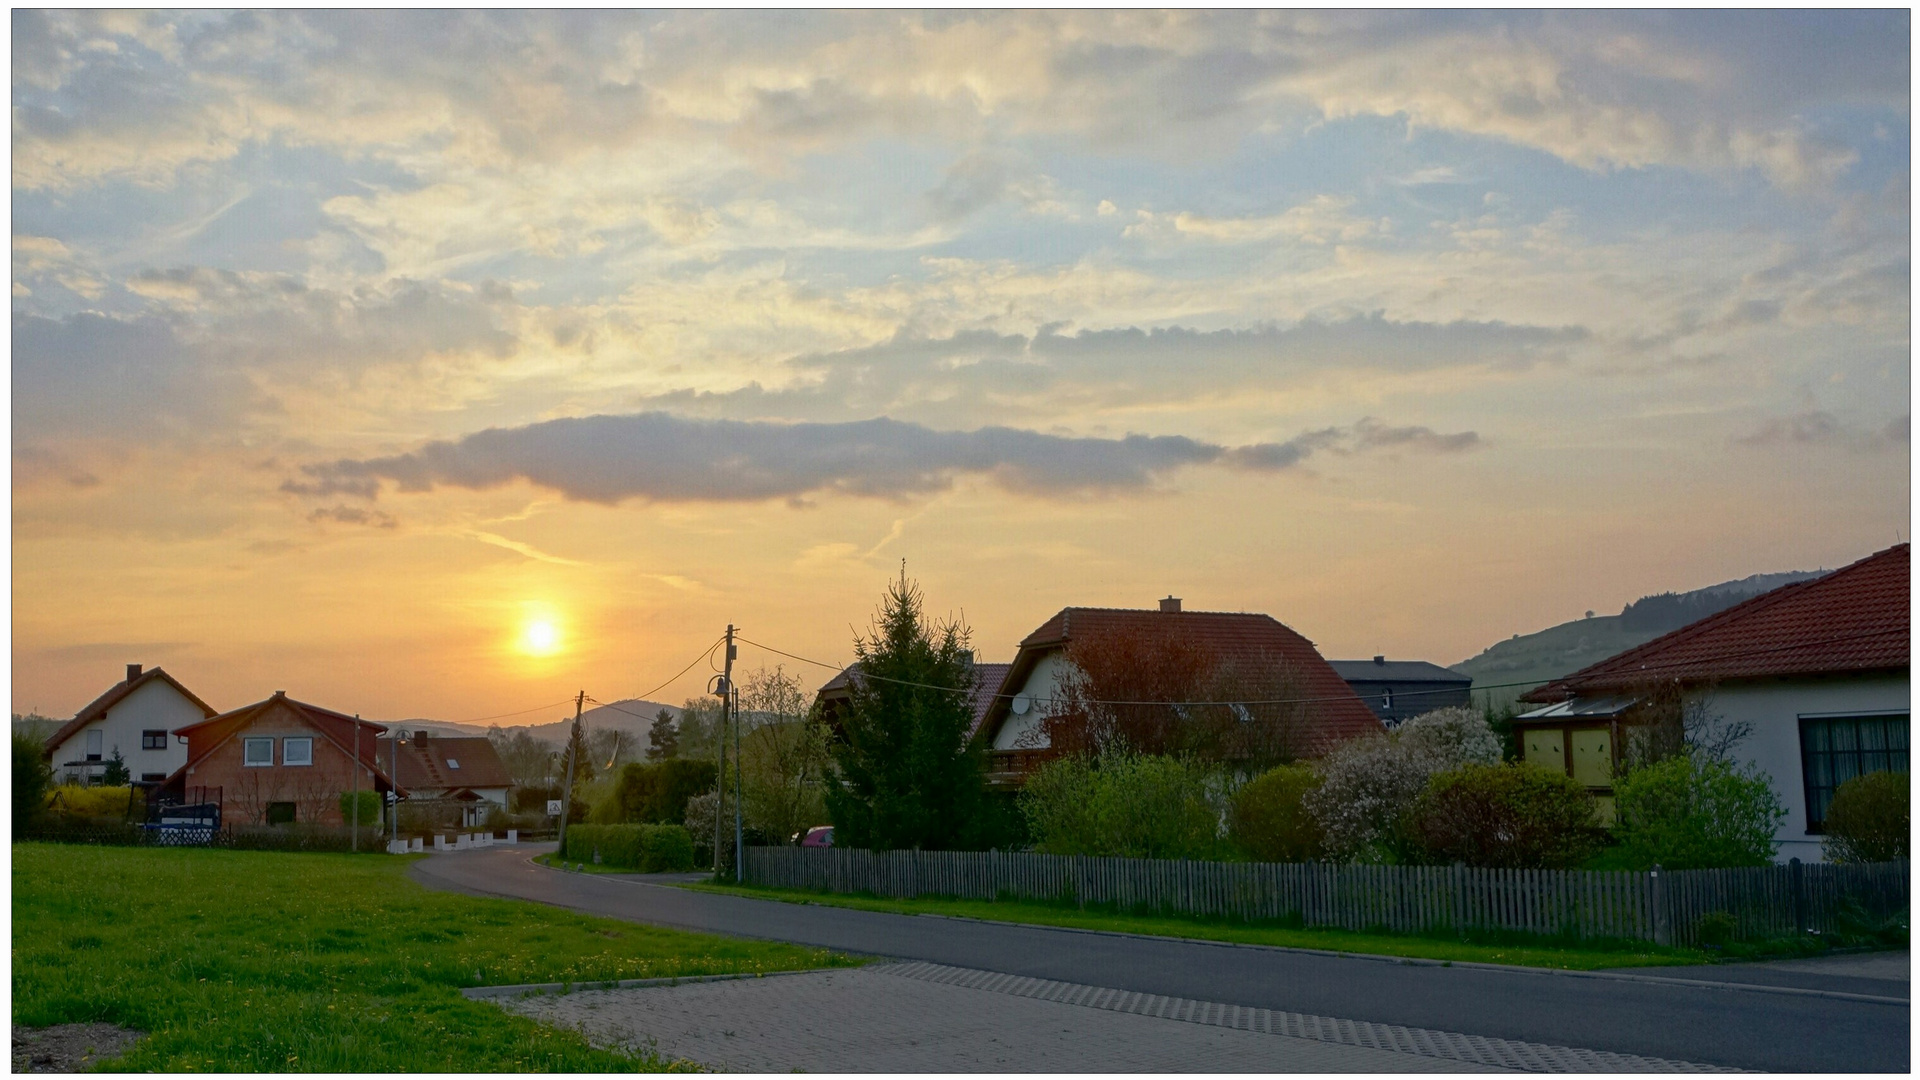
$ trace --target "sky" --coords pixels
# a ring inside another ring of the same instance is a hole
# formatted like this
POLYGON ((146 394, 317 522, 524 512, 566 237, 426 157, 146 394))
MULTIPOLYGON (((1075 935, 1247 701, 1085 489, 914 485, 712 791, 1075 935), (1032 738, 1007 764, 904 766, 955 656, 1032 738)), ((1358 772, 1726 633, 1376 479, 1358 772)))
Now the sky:
POLYGON ((13 710, 68 716, 138 663, 162 665, 219 710, 274 692, 373 718, 551 720, 573 694, 681 701, 713 674, 702 653, 734 622, 747 669, 782 662, 813 685, 831 674, 761 649, 840 663, 903 563, 935 616, 964 618, 981 660, 1010 660, 1019 639, 1065 605, 1261 611, 1293 626, 1329 656, 1463 660, 1497 641, 1639 598, 1763 572, 1840 566, 1905 538, 1910 512, 1909 13, 603 12, 15 12, 12 25, 13 710))

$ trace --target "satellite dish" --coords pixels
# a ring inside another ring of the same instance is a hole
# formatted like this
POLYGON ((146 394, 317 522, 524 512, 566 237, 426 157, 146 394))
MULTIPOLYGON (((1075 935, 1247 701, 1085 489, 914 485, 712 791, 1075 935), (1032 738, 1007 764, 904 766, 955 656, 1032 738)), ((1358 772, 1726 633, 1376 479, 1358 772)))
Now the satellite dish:
POLYGON ((1014 697, 1011 703, 1011 710, 1016 715, 1024 716, 1029 712, 1032 703, 1029 695, 1022 694, 1014 697))

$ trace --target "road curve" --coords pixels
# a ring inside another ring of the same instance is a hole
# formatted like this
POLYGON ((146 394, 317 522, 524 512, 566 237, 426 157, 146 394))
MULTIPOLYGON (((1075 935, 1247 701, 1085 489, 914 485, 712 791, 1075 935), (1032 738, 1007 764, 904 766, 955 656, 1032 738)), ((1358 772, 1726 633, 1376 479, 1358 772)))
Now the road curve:
MULTIPOLYGON (((764 939, 1201 1000, 1751 1069, 1804 1072, 1908 1072, 1910 1056, 1909 1006, 1905 1003, 1775 992, 1729 986, 1655 982, 1473 966, 1446 967, 1373 959, 803 905, 697 892, 634 879, 559 872, 529 862, 538 850, 523 845, 436 856, 414 864, 412 876, 429 887, 539 902, 642 923, 764 939)), ((1686 976, 1684 968, 1647 973, 1686 976)))

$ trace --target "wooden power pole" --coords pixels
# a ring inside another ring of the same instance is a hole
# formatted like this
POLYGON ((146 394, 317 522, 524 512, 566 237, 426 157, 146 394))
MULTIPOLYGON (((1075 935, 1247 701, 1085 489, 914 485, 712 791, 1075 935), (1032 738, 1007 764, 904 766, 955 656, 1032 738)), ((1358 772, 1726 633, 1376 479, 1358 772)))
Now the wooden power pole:
POLYGON ((559 855, 564 862, 566 849, 565 840, 575 774, 575 761, 581 741, 581 718, 584 701, 584 689, 576 697, 576 712, 569 741, 567 765, 562 801, 562 808, 558 831, 559 855))

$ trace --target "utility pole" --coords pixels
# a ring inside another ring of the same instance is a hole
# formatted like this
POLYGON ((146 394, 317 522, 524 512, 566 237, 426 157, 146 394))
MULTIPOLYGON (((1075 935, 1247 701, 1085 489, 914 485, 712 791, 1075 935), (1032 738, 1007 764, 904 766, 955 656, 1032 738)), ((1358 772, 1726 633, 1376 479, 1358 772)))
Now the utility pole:
POLYGON ((357 846, 359 819, 358 785, 361 763, 359 758, 360 740, 360 722, 359 715, 355 713, 354 742, 354 759, 352 765, 353 782, 351 800, 351 829, 350 850, 357 854, 357 846))
POLYGON ((740 882, 743 871, 744 850, 743 841, 743 793, 742 789, 743 759, 741 751, 741 730, 742 724, 739 713, 739 700, 738 689, 730 684, 732 698, 731 707, 734 724, 735 818, 735 881, 740 882))
MULTIPOLYGON (((724 670, 718 690, 722 705, 720 728, 718 732, 719 756, 716 790, 717 797, 714 844, 716 878, 718 873, 724 833, 723 815, 726 781, 725 761, 728 726, 731 719, 733 692, 731 669, 738 650, 734 643, 735 627, 731 623, 726 628, 724 670)), ((738 769, 738 754, 736 745, 735 768, 738 769)), ((735 875, 738 880, 738 866, 736 860, 735 875)), ((736 817, 739 812, 736 796, 736 817)))
POLYGON ((558 832, 559 852, 561 859, 565 859, 565 839, 575 773, 575 761, 580 743, 581 716, 584 700, 584 690, 581 690, 576 699, 576 713, 568 746, 568 754, 565 784, 563 790, 562 809, 558 832))
POLYGON ((391 729, 392 736, 390 742, 390 767, 388 799, 392 842, 396 847, 399 841, 398 832, 398 784, 397 755, 401 734, 400 729, 396 727, 391 729))

